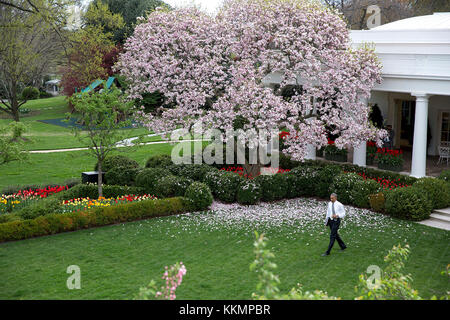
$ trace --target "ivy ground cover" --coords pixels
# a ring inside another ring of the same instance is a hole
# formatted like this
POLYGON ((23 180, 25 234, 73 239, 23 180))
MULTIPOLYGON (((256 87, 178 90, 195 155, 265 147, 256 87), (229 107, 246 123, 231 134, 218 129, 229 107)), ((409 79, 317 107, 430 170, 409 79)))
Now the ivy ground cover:
POLYGON ((207 212, 160 218, 0 244, 0 299, 129 299, 152 279, 159 279, 163 267, 182 260, 188 271, 177 293, 177 299, 250 299, 258 278, 248 268, 254 257, 253 252, 254 230, 265 233, 269 239, 270 250, 276 254, 277 272, 282 282, 280 289, 286 291, 300 283, 308 290, 320 289, 349 300, 355 297, 354 287, 358 281, 358 276, 366 271, 369 265, 384 266, 383 257, 393 245, 408 243, 411 247, 411 253, 405 267, 406 272, 411 274, 414 280, 413 284, 422 297, 443 296, 450 288, 448 279, 440 274, 450 261, 449 243, 450 233, 411 222, 397 220, 365 210, 347 207, 348 215, 340 233, 349 248, 344 252, 335 249, 329 257, 320 257, 321 253, 326 250, 329 238, 329 230, 322 225, 327 202, 310 199, 295 199, 247 207, 214 203, 211 210, 207 212), (67 275, 66 270, 69 265, 78 265, 81 270, 81 290, 68 290, 66 286, 67 275))

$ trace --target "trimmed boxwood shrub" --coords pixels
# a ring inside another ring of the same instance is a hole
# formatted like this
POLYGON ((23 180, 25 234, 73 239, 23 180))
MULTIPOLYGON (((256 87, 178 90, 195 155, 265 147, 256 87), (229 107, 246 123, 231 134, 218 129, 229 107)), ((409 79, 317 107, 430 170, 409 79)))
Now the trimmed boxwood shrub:
POLYGON ((34 100, 39 98, 39 90, 35 87, 30 86, 24 88, 21 95, 23 100, 34 100))
POLYGON ((291 157, 288 156, 281 152, 279 154, 279 167, 283 169, 292 169, 300 165, 301 162, 300 161, 292 160, 291 157))
POLYGON ((418 221, 428 219, 432 210, 432 204, 428 197, 423 191, 418 188, 412 187, 405 188, 398 188, 385 193, 385 212, 391 216, 403 219, 418 221))
POLYGON ((316 189, 315 184, 317 180, 319 168, 317 167, 312 167, 304 165, 295 168, 291 170, 289 174, 297 176, 295 183, 297 187, 296 192, 299 196, 315 196, 316 189))
POLYGON ((211 205, 213 201, 213 197, 210 188, 206 184, 199 182, 193 182, 186 190, 184 197, 190 209, 198 211, 199 210, 205 210, 211 205))
POLYGON ((370 208, 370 195, 377 194, 383 189, 376 181, 370 179, 366 180, 361 179, 356 181, 352 190, 351 195, 353 200, 353 204, 358 207, 365 208, 370 208))
POLYGON ((171 175, 170 171, 166 169, 160 168, 146 168, 141 171, 136 177, 136 186, 140 187, 144 189, 146 193, 150 194, 154 194, 156 190, 155 191, 156 182, 161 178, 166 176, 171 175))
POLYGON ((187 211, 186 201, 179 196, 178 198, 173 198, 142 201, 106 207, 97 207, 89 210, 83 211, 60 214, 50 214, 29 220, 21 220, 4 223, 0 223, 0 242, 23 239, 33 237, 47 235, 76 230, 132 221, 142 219, 179 214, 187 211))
POLYGON ((163 177, 156 182, 155 189, 155 194, 158 198, 162 198, 180 196, 184 196, 186 190, 193 182, 193 180, 187 178, 170 175, 163 177))
POLYGON ((328 165, 317 169, 317 175, 315 181, 315 196, 322 198, 328 199, 330 192, 330 186, 333 182, 333 179, 337 176, 342 173, 342 169, 336 165, 328 165))
POLYGON ((439 179, 443 180, 449 183, 450 183, 450 170, 443 170, 439 176, 439 179))
POLYGON ((217 168, 215 168, 206 164, 180 164, 176 165, 172 165, 167 168, 175 175, 191 179, 197 181, 203 182, 207 173, 213 171, 217 171, 217 168))
POLYGON ((285 174, 286 190, 286 198, 290 199, 294 198, 299 197, 302 195, 302 189, 300 185, 300 180, 297 175, 290 173, 292 172, 286 172, 288 173, 283 173, 285 174))
POLYGON ((261 185, 262 192, 261 199, 264 201, 268 202, 282 199, 286 196, 287 192, 286 183, 287 179, 287 175, 278 173, 274 175, 260 175, 254 179, 261 185))
POLYGON ((238 188, 243 178, 238 174, 233 172, 225 172, 220 175, 217 182, 218 184, 218 189, 214 191, 218 199, 224 202, 232 203, 236 201, 237 193, 238 188))
POLYGON ((338 175, 334 178, 329 190, 329 193, 336 193, 339 201, 344 204, 354 204, 354 197, 353 191, 356 187, 357 183, 364 179, 355 173, 343 173, 338 175))
POLYGON ((217 170, 215 171, 211 171, 205 174, 204 181, 203 181, 210 189, 214 197, 218 196, 217 195, 217 191, 218 191, 220 187, 220 183, 219 178, 228 172, 224 171, 217 170))
POLYGON ((150 157, 147 161, 145 165, 146 168, 166 168, 172 165, 173 165, 173 163, 170 155, 157 155, 150 157))
POLYGON ((3 214, 0 214, 0 224, 3 223, 14 221, 22 220, 22 218, 15 212, 11 213, 3 214))
POLYGON ((111 185, 134 186, 136 181, 136 177, 141 170, 140 168, 120 167, 115 167, 105 173, 105 180, 107 184, 111 185))
MULTIPOLYGON (((114 155, 108 157, 103 161, 102 166, 102 172, 107 172, 114 168, 120 167, 131 168, 139 168, 139 166, 138 162, 125 156, 121 155, 114 155)), ((98 172, 98 163, 96 163, 94 170, 98 172)))
POLYGON ((246 179, 240 182, 237 192, 237 202, 241 204, 248 205, 256 204, 260 201, 262 194, 262 190, 260 185, 257 180, 253 179, 246 179))
POLYGON ((421 178, 413 184, 412 188, 417 188, 428 196, 433 206, 433 209, 438 209, 445 208, 450 206, 450 185, 446 182, 442 180, 434 178, 429 178, 421 178))
MULTIPOLYGON (((95 184, 80 184, 70 189, 56 194, 51 196, 52 198, 56 198, 60 200, 69 200, 79 198, 84 198, 88 197, 92 199, 98 199, 98 186, 95 184)), ((142 195, 146 193, 143 188, 126 186, 104 185, 103 188, 103 196, 106 198, 115 198, 120 196, 129 195, 142 195)))

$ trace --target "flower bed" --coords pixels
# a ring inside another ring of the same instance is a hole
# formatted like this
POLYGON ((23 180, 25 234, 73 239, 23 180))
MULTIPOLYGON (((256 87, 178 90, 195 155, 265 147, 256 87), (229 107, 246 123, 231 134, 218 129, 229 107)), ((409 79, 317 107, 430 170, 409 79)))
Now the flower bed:
POLYGON ((0 195, 0 214, 2 214, 14 211, 20 209, 38 201, 39 199, 46 198, 50 195, 64 191, 69 188, 66 186, 57 186, 53 187, 50 187, 34 189, 20 190, 16 193, 9 195, 0 195))
POLYGON ((109 207, 109 206, 121 204, 133 202, 140 202, 140 201, 157 199, 157 197, 150 195, 141 195, 143 196, 135 195, 128 195, 115 198, 109 198, 101 197, 97 199, 83 198, 79 198, 70 200, 66 200, 62 201, 61 213, 64 213, 78 211, 83 211, 91 208, 98 207, 109 207))
POLYGON ((393 180, 385 179, 378 177, 372 177, 368 176, 364 173, 356 173, 359 175, 365 180, 366 180, 370 179, 375 181, 382 186, 385 191, 387 189, 392 190, 398 188, 410 187, 412 185, 408 185, 400 182, 400 178, 393 180))
POLYGON ((384 148, 378 148, 375 157, 378 163, 378 168, 391 171, 402 171, 404 162, 403 155, 403 151, 399 150, 384 148))
MULTIPOLYGON (((240 166, 227 166, 229 167, 224 167, 220 169, 220 171, 224 171, 237 173, 238 174, 242 177, 250 179, 256 178, 250 175, 244 174, 244 168, 240 166)), ((290 172, 290 169, 275 168, 271 171, 273 174, 290 172)))

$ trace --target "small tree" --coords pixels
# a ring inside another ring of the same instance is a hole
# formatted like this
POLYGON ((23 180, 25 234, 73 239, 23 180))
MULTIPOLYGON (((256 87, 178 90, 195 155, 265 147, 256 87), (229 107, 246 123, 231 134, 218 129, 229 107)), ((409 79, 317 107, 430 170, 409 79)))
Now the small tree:
POLYGON ((26 127, 23 123, 17 122, 11 122, 8 126, 0 127, 0 165, 8 163, 14 161, 27 159, 28 153, 22 150, 26 139, 22 137, 23 133, 26 131, 26 127))
POLYGON ((125 102, 123 98, 122 93, 119 89, 114 86, 108 90, 104 89, 98 92, 77 94, 70 99, 73 104, 75 113, 71 114, 67 114, 69 118, 75 118, 77 122, 80 126, 74 126, 73 131, 80 141, 87 144, 92 154, 96 156, 98 163, 98 189, 99 197, 103 197, 102 188, 102 168, 103 162, 108 154, 116 148, 116 142, 124 138, 121 129, 131 124, 130 120, 126 120, 133 107, 132 102, 125 102), (81 135, 82 132, 86 132, 86 135, 81 135))

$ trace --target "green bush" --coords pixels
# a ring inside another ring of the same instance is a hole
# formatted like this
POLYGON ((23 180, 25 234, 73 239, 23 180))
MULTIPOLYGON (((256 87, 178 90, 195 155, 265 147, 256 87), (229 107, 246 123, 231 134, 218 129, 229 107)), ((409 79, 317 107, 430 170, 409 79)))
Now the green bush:
POLYGON ((412 187, 408 187, 406 188, 398 188, 390 191, 385 194, 385 212, 390 215, 398 218, 417 221, 428 219, 432 210, 432 204, 428 197, 423 191, 418 188, 412 187))
POLYGON ((262 190, 260 184, 254 179, 246 179, 240 182, 237 192, 237 202, 241 204, 248 205, 256 204, 260 201, 262 194, 262 190))
POLYGON ((329 190, 329 193, 336 193, 340 202, 344 204, 354 204, 353 190, 356 188, 357 183, 363 179, 358 174, 354 173, 343 173, 338 175, 334 178, 329 190))
POLYGON ((260 184, 262 190, 262 194, 261 199, 267 202, 278 200, 285 198, 287 193, 286 183, 287 179, 287 175, 278 173, 274 175, 260 175, 254 179, 260 184))
POLYGON ((187 188, 184 196, 189 208, 196 211, 208 209, 207 208, 211 205, 213 201, 213 197, 211 191, 207 185, 203 183, 199 182, 194 182, 187 188))
POLYGON ((134 186, 136 181, 136 177, 141 170, 140 168, 120 167, 114 167, 105 173, 105 182, 110 185, 134 186))
POLYGON ((33 87, 29 86, 31 87, 25 87, 22 92, 22 99, 25 100, 34 100, 39 98, 39 91, 37 88, 33 87))
POLYGON ((157 155, 150 157, 147 161, 145 167, 148 168, 166 168, 172 165, 173 165, 173 163, 170 155, 157 155))
POLYGON ((342 173, 342 169, 336 165, 328 165, 317 169, 317 175, 314 181, 315 187, 314 195, 324 199, 328 199, 330 194, 330 186, 333 182, 334 177, 335 177, 342 173))
POLYGON ((42 199, 31 204, 21 209, 16 212, 17 216, 23 219, 32 219, 49 214, 54 213, 61 207, 61 200, 53 197, 47 197, 49 198, 42 199))
POLYGON ((156 182, 155 189, 155 195, 159 198, 163 198, 180 196, 184 196, 186 190, 193 182, 193 180, 187 178, 170 175, 163 177, 156 182))
POLYGON ((299 161, 292 160, 291 157, 288 156, 281 152, 279 154, 279 167, 283 169, 288 169, 290 170, 300 165, 301 162, 299 161))
POLYGON ((159 179, 166 176, 171 175, 170 171, 166 169, 160 168, 147 168, 145 169, 144 169, 137 175, 136 180, 136 186, 140 187, 144 189, 146 193, 150 194, 154 194, 156 190, 155 189, 156 184, 159 179))
MULTIPOLYGON (((107 172, 114 168, 120 167, 129 168, 139 168, 139 164, 134 160, 122 155, 115 155, 107 157, 103 162, 102 165, 102 172, 107 172)), ((94 170, 98 172, 98 162, 95 166, 94 170)))
POLYGON ((377 194, 383 189, 376 181, 369 179, 365 180, 361 179, 356 181, 353 188, 351 193, 354 205, 358 207, 365 208, 371 208, 370 199, 370 195, 377 194))
POLYGON ((214 197, 216 197, 218 192, 220 188, 220 177, 228 172, 220 170, 215 170, 217 171, 211 171, 205 174, 204 180, 203 181, 210 189, 214 197))
POLYGON ((0 214, 0 224, 3 223, 14 221, 22 220, 22 218, 14 212, 15 213, 12 213, 0 214))
POLYGON ((191 179, 197 181, 203 182, 207 173, 213 171, 217 171, 217 169, 213 167, 206 164, 180 164, 176 165, 172 165, 167 168, 175 175, 191 179))
POLYGON ((443 170, 439 176, 439 179, 443 180, 449 183, 450 183, 450 170, 443 170))
POLYGON ((225 202, 231 203, 236 201, 237 191, 240 184, 243 178, 238 174, 233 172, 226 172, 219 176, 217 190, 214 191, 218 199, 225 202))
POLYGON ((0 223, 0 242, 24 239, 32 237, 47 235, 107 225, 121 223, 154 217, 167 216, 186 212, 188 208, 182 197, 177 198, 173 198, 142 201, 106 207, 98 207, 85 211, 57 214, 49 214, 33 219, 12 221, 5 223, 0 223))
POLYGON ((39 90, 39 99, 41 99, 50 98, 54 96, 52 94, 42 90, 39 90))
POLYGON ((432 178, 422 178, 413 184, 413 188, 417 188, 428 196, 433 206, 433 209, 438 209, 445 208, 450 206, 450 185, 446 182, 440 179, 432 178))
MULTIPOLYGON (((315 167, 302 165, 295 168, 290 171, 289 175, 296 175, 295 183, 296 189, 295 193, 299 196, 315 196, 316 190, 315 181, 317 181, 318 174, 320 169, 319 167, 315 167)), ((291 178, 291 182, 295 180, 291 178)), ((294 191, 289 191, 292 192, 294 191)))
MULTIPOLYGON (((73 199, 82 198, 98 199, 98 186, 95 184, 79 184, 70 189, 51 196, 52 198, 56 198, 60 200, 69 200, 73 199)), ((142 195, 146 193, 143 188, 128 186, 107 185, 103 185, 103 196, 106 198, 116 198, 120 196, 129 195, 142 195)))

